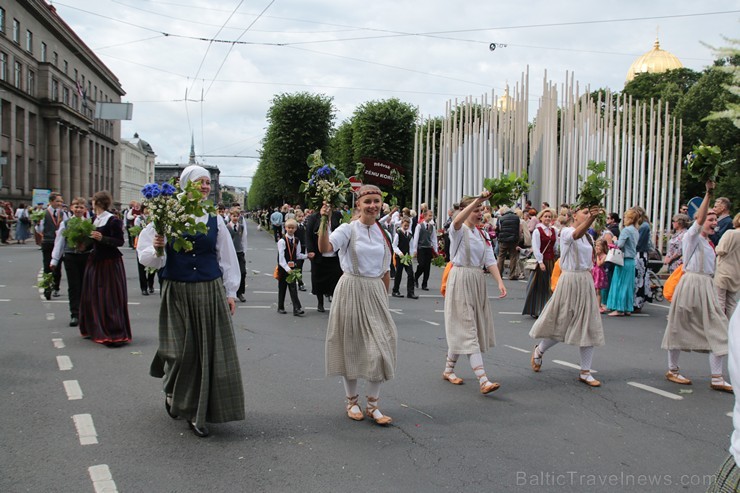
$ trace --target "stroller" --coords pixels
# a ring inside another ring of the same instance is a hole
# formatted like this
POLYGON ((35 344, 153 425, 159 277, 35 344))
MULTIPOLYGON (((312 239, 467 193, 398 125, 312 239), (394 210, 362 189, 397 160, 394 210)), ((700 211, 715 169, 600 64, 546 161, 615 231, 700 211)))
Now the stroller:
POLYGON ((649 260, 647 272, 650 283, 650 287, 653 294, 653 300, 660 302, 664 301, 663 288, 664 282, 657 273, 665 266, 660 260, 649 260))

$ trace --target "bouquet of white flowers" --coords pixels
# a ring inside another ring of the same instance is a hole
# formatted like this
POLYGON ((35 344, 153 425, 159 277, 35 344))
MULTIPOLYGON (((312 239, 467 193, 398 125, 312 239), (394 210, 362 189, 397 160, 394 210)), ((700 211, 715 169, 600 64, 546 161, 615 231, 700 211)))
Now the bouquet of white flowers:
POLYGON ((345 175, 333 166, 324 162, 321 156, 321 151, 317 150, 309 156, 307 160, 309 167, 308 181, 301 183, 300 192, 306 194, 308 203, 312 208, 320 208, 324 201, 336 208, 345 202, 345 198, 351 191, 351 184, 345 175))
MULTIPOLYGON (((186 239, 184 235, 194 235, 198 233, 207 233, 209 227, 204 223, 198 223, 195 218, 210 214, 215 214, 215 209, 211 201, 201 201, 202 197, 199 187, 195 182, 188 182, 185 189, 179 194, 177 188, 167 182, 160 186, 155 183, 149 184, 142 189, 142 193, 145 197, 144 204, 150 212, 150 218, 157 234, 174 240, 173 248, 177 251, 190 251, 193 247, 192 242, 186 239)), ((157 255, 161 257, 164 253, 164 248, 157 248, 157 255)))

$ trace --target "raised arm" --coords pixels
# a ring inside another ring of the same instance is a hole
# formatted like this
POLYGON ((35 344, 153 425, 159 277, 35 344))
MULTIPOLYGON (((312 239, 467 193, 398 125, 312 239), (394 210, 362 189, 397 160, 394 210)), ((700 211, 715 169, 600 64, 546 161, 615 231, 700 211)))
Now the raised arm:
POLYGON ((452 226, 456 231, 459 230, 473 210, 474 210, 490 196, 492 194, 487 190, 483 190, 480 195, 473 200, 469 205, 459 212, 452 222, 452 226))
POLYGON ((709 207, 709 203, 711 199, 712 190, 714 189, 716 185, 714 181, 710 180, 705 183, 706 190, 705 195, 701 204, 694 217, 695 221, 700 225, 703 225, 706 219, 709 207))

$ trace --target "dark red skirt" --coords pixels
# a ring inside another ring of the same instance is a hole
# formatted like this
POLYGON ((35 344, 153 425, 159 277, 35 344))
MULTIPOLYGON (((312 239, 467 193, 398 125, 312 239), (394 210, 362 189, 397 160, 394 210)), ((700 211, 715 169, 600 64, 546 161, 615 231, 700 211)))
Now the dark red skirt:
POLYGON ((89 337, 95 342, 103 344, 118 344, 130 342, 132 338, 127 303, 127 290, 125 268, 121 257, 110 259, 96 260, 91 256, 87 263, 80 300, 79 323, 80 334, 84 337, 89 337))

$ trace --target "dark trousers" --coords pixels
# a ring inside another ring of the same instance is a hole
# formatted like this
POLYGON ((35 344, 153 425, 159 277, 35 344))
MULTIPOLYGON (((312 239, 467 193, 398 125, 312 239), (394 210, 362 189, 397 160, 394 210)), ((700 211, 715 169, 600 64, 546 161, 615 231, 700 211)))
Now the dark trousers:
POLYGON ((146 267, 137 261, 139 281, 141 290, 144 291, 148 289, 153 289, 154 283, 154 279, 156 274, 156 270, 148 274, 146 273, 146 267))
POLYGON ((1 222, 0 220, 0 241, 3 243, 7 243, 9 239, 10 233, 10 228, 7 221, 6 220, 2 220, 1 222))
POLYGON ((278 288, 278 309, 285 310, 285 305, 284 303, 286 294, 286 290, 289 291, 294 313, 295 312, 301 309, 301 304, 298 297, 297 283, 288 283, 285 281, 287 274, 285 270, 279 267, 278 288))
POLYGON ((51 272, 53 275, 53 290, 57 292, 60 288, 61 276, 61 265, 65 258, 60 259, 60 262, 53 271, 50 267, 54 245, 53 243, 42 243, 41 245, 43 261, 43 270, 45 274, 51 272))
POLYGON ((237 291, 237 296, 244 295, 245 291, 246 265, 245 254, 244 252, 237 252, 237 256, 240 272, 240 283, 239 287, 237 291))
POLYGON ((71 254, 67 252, 64 256, 64 266, 67 276, 70 316, 77 319, 79 315, 80 298, 84 276, 86 266, 89 256, 89 252, 77 253, 71 254))
POLYGON ((399 257, 395 257, 397 258, 397 265, 396 274, 394 279, 393 292, 399 292, 400 287, 404 271, 406 272, 407 276, 407 294, 409 295, 414 294, 414 276, 413 267, 411 264, 407 265, 402 264, 399 257))
POLYGON ((274 233, 274 241, 277 243, 282 236, 282 226, 274 226, 273 224, 272 228, 274 233))
POLYGON ((423 274, 422 287, 427 287, 428 279, 429 279, 431 263, 433 254, 433 249, 430 247, 423 247, 418 249, 417 254, 418 265, 415 276, 415 281, 418 282, 418 280, 423 274))
POLYGON ((519 258, 519 253, 517 250, 518 243, 509 243, 499 242, 499 255, 497 261, 500 274, 503 278, 504 265, 505 259, 509 257, 509 279, 517 279, 517 269, 519 258))

